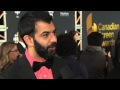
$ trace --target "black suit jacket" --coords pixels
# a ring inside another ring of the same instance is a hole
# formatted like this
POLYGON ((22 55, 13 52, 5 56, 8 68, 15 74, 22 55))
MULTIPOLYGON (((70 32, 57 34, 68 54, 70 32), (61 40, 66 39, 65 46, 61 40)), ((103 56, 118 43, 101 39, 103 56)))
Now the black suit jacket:
POLYGON ((60 57, 55 56, 54 59, 53 65, 52 66, 52 70, 54 79, 63 79, 62 75, 61 74, 61 69, 66 66, 68 65, 66 59, 64 59, 60 57))
POLYGON ((7 68, 7 69, 2 72, 2 74, 0 74, 0 79, 4 79, 2 78, 7 79, 36 79, 36 77, 27 59, 25 55, 24 55, 19 59, 14 62, 16 63, 14 63, 7 68))
POLYGON ((63 58, 56 56, 55 55, 54 61, 52 66, 52 70, 54 78, 55 79, 81 79, 81 76, 78 74, 79 70, 78 71, 79 68, 77 64, 76 65, 76 60, 72 58, 74 57, 68 56, 70 57, 63 58))
POLYGON ((17 46, 18 50, 21 54, 24 54, 25 52, 25 48, 18 42, 17 46))
MULTIPOLYGON (((1 73, 0 74, 0 79, 37 79, 27 59, 25 55, 24 55, 19 59, 17 60, 7 68, 1 73)), ((63 59, 59 58, 55 58, 54 61, 53 65, 51 69, 52 69, 54 79, 71 79, 76 78, 76 74, 74 77, 73 71, 72 73, 69 67, 68 68, 68 64, 67 60, 62 58, 63 59)))

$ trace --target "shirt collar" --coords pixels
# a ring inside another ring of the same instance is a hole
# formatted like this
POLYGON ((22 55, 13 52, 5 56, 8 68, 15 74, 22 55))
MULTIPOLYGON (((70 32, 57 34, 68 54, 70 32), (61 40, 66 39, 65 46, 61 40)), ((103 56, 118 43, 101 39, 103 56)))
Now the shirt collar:
POLYGON ((34 61, 40 62, 44 62, 45 61, 37 59, 34 57, 30 56, 29 51, 28 53, 28 49, 26 49, 25 53, 26 57, 28 60, 31 66, 32 66, 34 61))

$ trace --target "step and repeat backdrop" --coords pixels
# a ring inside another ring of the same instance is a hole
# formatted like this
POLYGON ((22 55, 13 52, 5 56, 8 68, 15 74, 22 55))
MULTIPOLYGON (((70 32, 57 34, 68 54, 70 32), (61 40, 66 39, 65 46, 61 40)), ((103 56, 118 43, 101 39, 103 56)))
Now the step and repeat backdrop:
MULTIPOLYGON (((18 41, 17 38, 17 25, 19 20, 21 16, 27 12, 28 11, 0 11, 0 41, 1 43, 7 41, 12 41, 16 42, 18 41)), ((51 16, 53 16, 55 25, 56 25, 57 32, 56 32, 58 36, 59 33, 68 32, 70 30, 76 28, 74 27, 75 25, 75 19, 74 14, 75 16, 75 11, 48 11, 51 16)))
MULTIPOLYGON (((114 46, 115 44, 115 40, 117 36, 118 32, 120 29, 120 11, 82 11, 81 15, 77 15, 76 17, 75 11, 48 11, 51 16, 53 16, 55 25, 56 25, 57 32, 56 33, 57 35, 61 33, 68 32, 72 29, 76 29, 76 27, 80 27, 80 31, 82 30, 81 36, 82 35, 81 39, 82 43, 82 49, 84 50, 87 45, 87 35, 91 32, 98 32, 102 33, 104 37, 104 41, 102 46, 105 47, 109 46, 110 45, 114 46), (81 23, 80 21, 80 26, 76 26, 76 20, 78 23, 80 19, 81 23)), ((20 18, 23 14, 27 12, 28 11, 0 11, 0 43, 2 43, 8 41, 13 41, 17 43, 18 42, 17 27, 18 22, 20 18)))
POLYGON ((112 51, 111 52, 112 57, 114 57, 115 49, 115 41, 117 37, 118 33, 120 30, 120 11, 83 11, 82 16, 83 16, 82 19, 83 19, 82 23, 83 23, 82 25, 83 29, 82 27, 83 35, 82 39, 83 43, 83 50, 84 50, 87 44, 87 35, 91 32, 98 32, 102 33, 104 40, 102 46, 104 50, 108 52, 108 51, 112 51))
MULTIPOLYGON (((75 25, 74 24, 74 11, 49 11, 49 13, 52 17, 53 15, 55 25, 56 25, 57 30, 57 34, 64 32, 66 31, 64 30, 69 31, 71 29, 73 29, 75 25)), ((7 22, 8 30, 7 29, 8 35, 6 36, 8 36, 7 40, 9 41, 13 40, 13 38, 15 34, 16 32, 17 34, 17 24, 19 20, 20 17, 26 12, 28 11, 15 11, 17 12, 13 11, 6 11, 7 15, 6 13, 7 18, 7 22)))
POLYGON ((87 44, 87 43, 86 39, 88 34, 92 31, 93 32, 99 32, 103 34, 104 41, 102 45, 104 47, 110 46, 114 46, 115 45, 115 41, 117 37, 118 33, 120 30, 120 11, 83 11, 83 27, 82 31, 84 32, 83 37, 83 48, 85 48, 87 44), (92 29, 92 30, 90 29, 91 27, 92 29))

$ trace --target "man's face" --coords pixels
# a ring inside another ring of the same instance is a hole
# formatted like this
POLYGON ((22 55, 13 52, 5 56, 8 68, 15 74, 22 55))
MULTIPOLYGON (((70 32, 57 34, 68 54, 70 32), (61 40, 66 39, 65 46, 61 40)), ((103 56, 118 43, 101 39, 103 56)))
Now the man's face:
POLYGON ((35 36, 33 40, 34 40, 34 46, 37 54, 41 57, 45 59, 51 57, 55 55, 56 48, 57 40, 55 33, 55 28, 53 22, 49 23, 51 24, 43 22, 41 21, 42 22, 38 22, 36 25, 36 30, 37 30, 35 34, 35 36))

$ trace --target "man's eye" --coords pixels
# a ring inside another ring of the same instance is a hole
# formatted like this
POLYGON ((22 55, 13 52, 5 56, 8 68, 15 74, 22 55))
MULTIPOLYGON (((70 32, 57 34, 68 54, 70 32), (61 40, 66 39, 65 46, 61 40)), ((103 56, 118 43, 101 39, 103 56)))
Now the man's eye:
POLYGON ((42 36, 48 37, 47 36, 49 35, 47 33, 42 36))

